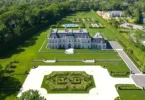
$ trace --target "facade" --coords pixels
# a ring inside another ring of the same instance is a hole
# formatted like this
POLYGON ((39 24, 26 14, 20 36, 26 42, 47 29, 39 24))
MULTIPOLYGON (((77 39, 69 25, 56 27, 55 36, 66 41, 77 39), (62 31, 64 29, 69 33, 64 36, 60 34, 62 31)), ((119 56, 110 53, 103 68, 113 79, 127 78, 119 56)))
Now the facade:
POLYGON ((123 12, 121 11, 111 11, 109 12, 108 13, 108 17, 124 17, 125 16, 123 12))
POLYGON ((50 36, 48 38, 48 43, 47 48, 51 48, 55 49, 64 48, 66 49, 71 48, 89 48, 102 49, 106 49, 106 44, 104 39, 100 33, 95 33, 97 34, 93 37, 90 37, 89 32, 85 29, 74 30, 70 29, 59 30, 55 29, 50 29, 50 36))

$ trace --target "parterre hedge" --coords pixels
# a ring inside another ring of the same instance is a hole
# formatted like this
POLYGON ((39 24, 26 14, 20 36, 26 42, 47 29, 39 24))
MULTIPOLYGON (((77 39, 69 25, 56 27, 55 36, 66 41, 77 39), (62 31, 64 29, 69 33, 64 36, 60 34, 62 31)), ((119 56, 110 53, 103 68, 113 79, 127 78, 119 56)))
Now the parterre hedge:
POLYGON ((93 76, 91 75, 86 74, 85 72, 75 71, 55 71, 50 74, 45 76, 43 81, 42 86, 44 88, 49 92, 47 93, 88 93, 90 89, 95 87, 95 82, 94 84, 93 76))

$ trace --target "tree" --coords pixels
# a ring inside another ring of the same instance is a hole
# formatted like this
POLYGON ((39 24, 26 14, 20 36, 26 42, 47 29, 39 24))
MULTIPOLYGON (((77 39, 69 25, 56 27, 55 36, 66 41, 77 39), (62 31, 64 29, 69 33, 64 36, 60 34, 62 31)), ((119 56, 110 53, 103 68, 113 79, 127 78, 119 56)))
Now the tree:
POLYGON ((22 95, 18 98, 15 100, 46 100, 44 97, 40 96, 39 92, 36 90, 29 90, 27 91, 22 93, 22 95))
POLYGON ((142 11, 138 9, 135 11, 135 23, 140 24, 144 23, 143 22, 143 18, 142 11))
POLYGON ((0 79, 3 78, 4 74, 4 70, 2 69, 2 65, 0 65, 0 79))

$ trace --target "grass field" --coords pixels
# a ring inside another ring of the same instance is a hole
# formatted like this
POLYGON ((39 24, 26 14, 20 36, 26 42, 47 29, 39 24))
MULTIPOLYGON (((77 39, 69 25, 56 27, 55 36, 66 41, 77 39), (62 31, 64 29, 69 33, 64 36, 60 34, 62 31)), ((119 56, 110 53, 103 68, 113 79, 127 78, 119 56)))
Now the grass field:
POLYGON ((121 98, 121 100, 145 100, 145 91, 139 90, 121 90, 118 92, 121 98))
MULTIPOLYGON (((94 59, 92 58, 99 59, 120 59, 120 57, 113 51, 104 52, 100 51, 99 52, 95 51, 94 50, 92 54, 92 50, 90 53, 86 54, 85 53, 86 52, 89 52, 89 50, 83 51, 85 50, 78 50, 76 54, 72 55, 69 56, 64 54, 64 52, 64 50, 60 51, 63 52, 62 54, 48 54, 50 53, 43 54, 39 54, 38 52, 42 44, 46 38, 49 32, 49 29, 47 29, 36 33, 36 35, 32 37, 31 37, 17 48, 15 49, 13 49, 4 56, 2 57, 0 57, 0 63, 3 67, 3 68, 11 61, 16 60, 20 62, 16 64, 16 68, 12 69, 14 70, 13 74, 18 74, 13 76, 11 76, 21 83, 22 84, 24 81, 27 75, 18 75, 19 73, 23 73, 30 70, 31 69, 33 65, 37 64, 38 65, 64 65, 95 65, 93 64, 86 64, 78 62, 73 62, 75 63, 69 62, 59 62, 55 64, 51 64, 41 63, 40 62, 36 63, 35 64, 34 59, 42 59, 45 57, 49 59, 53 59, 57 57, 59 59, 61 58, 62 60, 62 57, 66 59, 94 59), (85 52, 83 53, 84 54, 79 54, 80 52, 85 52)), ((97 32, 101 32, 104 37, 110 40, 115 40, 115 34, 117 31, 113 28, 104 20, 100 17, 95 15, 97 14, 93 11, 89 11, 91 12, 84 12, 86 13, 79 12, 66 17, 67 18, 80 18, 84 17, 84 16, 88 18, 92 18, 99 21, 102 25, 105 25, 105 28, 101 29, 92 29, 87 27, 87 29, 90 33, 92 36, 97 32)), ((97 65, 105 65, 108 69, 109 71, 124 72, 129 71, 129 70, 123 61, 119 61, 121 62, 98 62, 94 64, 97 65)), ((13 93, 9 94, 8 92, 4 92, 2 95, 0 92, 0 100, 14 100, 15 97, 17 92, 13 91, 13 93)), ((9 83, 11 83, 10 81, 9 83)), ((87 25, 87 22, 86 23, 87 25)))
MULTIPOLYGON (((126 85, 119 85, 122 86, 133 87, 136 89, 130 89, 124 90, 126 89, 120 90, 118 90, 119 95, 121 99, 122 100, 145 100, 145 91, 140 89, 134 85, 130 84, 126 85)), ((116 84, 116 86, 117 86, 117 85, 116 84)))

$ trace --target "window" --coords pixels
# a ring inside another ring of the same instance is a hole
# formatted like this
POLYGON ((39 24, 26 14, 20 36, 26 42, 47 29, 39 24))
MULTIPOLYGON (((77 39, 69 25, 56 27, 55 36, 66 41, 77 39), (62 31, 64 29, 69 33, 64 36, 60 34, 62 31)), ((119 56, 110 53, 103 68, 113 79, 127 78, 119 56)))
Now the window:
POLYGON ((106 48, 105 44, 103 48, 105 49, 106 48))

